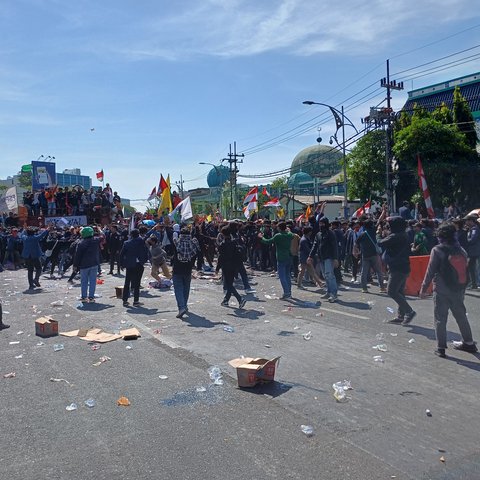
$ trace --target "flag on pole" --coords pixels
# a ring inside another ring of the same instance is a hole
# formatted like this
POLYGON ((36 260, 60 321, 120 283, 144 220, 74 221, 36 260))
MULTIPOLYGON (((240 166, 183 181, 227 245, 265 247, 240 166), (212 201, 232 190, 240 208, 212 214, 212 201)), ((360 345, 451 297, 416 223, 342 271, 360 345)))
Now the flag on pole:
POLYGON ((152 200, 157 196, 157 191, 155 186, 152 191, 147 200, 147 201, 151 201, 152 200))
POLYGON ((256 200, 250 202, 246 205, 243 208, 243 212, 245 217, 248 219, 250 218, 252 214, 258 210, 258 205, 256 200))
POLYGON ((181 201, 169 215, 170 219, 176 223, 180 223, 180 221, 185 221, 193 217, 191 201, 189 196, 182 201, 181 201))
POLYGON ((172 212, 172 202, 170 188, 170 178, 168 174, 166 181, 164 179, 166 186, 161 193, 161 200, 160 204, 158 208, 158 214, 161 216, 164 210, 168 210, 168 212, 172 212))
POLYGON ((99 182, 103 182, 104 176, 103 168, 101 171, 96 173, 96 177, 99 182))
POLYGON ((246 205, 253 201, 253 202, 257 202, 258 194, 258 186, 255 186, 248 192, 243 201, 243 205, 246 205))
POLYGON ((429 218, 435 218, 435 215, 430 195, 425 176, 423 168, 420 157, 417 153, 418 164, 418 168, 419 186, 423 193, 424 200, 429 218))
POLYGON ((164 178, 162 173, 161 175, 157 192, 157 195, 160 196, 166 188, 169 188, 169 184, 164 178))
POLYGON ((266 196, 270 197, 270 193, 268 191, 266 187, 263 187, 262 194, 266 196))
POLYGON ((358 218, 363 215, 369 213, 371 208, 371 199, 369 199, 364 205, 356 210, 353 216, 357 218, 358 218))
POLYGON ((281 207, 281 204, 278 198, 276 197, 275 197, 270 200, 264 203, 263 207, 281 207))

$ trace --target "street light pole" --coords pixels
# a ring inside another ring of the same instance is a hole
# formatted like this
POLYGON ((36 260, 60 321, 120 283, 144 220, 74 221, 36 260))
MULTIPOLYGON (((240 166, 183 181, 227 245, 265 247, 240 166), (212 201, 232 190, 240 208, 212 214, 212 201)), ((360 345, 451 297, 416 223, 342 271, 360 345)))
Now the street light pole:
POLYGON ((329 108, 336 122, 336 131, 330 138, 330 144, 332 144, 334 140, 339 148, 340 147, 340 143, 337 138, 338 130, 342 128, 342 146, 341 144, 343 159, 343 164, 344 204, 344 218, 348 218, 349 214, 348 195, 347 169, 346 158, 345 126, 351 126, 358 135, 358 131, 357 129, 349 118, 345 116, 343 104, 341 108, 341 111, 330 105, 323 103, 312 101, 304 101, 303 104, 308 105, 320 105, 329 108), (344 123, 346 119, 347 123, 344 123))

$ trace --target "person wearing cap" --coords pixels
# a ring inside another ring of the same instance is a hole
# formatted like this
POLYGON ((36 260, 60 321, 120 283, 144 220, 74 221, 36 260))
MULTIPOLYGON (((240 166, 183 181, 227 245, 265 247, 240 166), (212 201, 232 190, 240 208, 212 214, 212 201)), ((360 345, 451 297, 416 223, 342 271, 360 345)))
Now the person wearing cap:
POLYGON ((456 238, 456 230, 454 225, 448 223, 440 226, 437 233, 440 244, 435 246, 432 250, 427 269, 420 291, 420 298, 426 298, 429 285, 433 281, 434 322, 437 344, 437 349, 433 352, 440 357, 446 358, 445 351, 447 347, 447 320, 449 311, 451 311, 458 325, 462 337, 462 341, 452 341, 453 348, 475 354, 478 350, 473 338, 464 303, 465 284, 451 284, 445 270, 444 264, 449 261, 450 256, 464 257, 464 262, 455 262, 459 269, 463 266, 463 277, 466 278, 466 263, 467 255, 465 251, 459 244, 456 238))
POLYGON ((387 221, 390 229, 390 234, 377 242, 384 251, 383 258, 389 269, 389 276, 387 288, 387 294, 398 304, 397 316, 387 323, 408 325, 417 314, 408 303, 404 294, 405 285, 410 272, 410 262, 409 258, 410 250, 410 246, 406 232, 406 221, 400 216, 387 217, 387 221))
POLYGON ((97 273, 100 262, 100 238, 94 238, 94 231, 92 227, 87 226, 82 228, 80 232, 82 240, 78 244, 76 250, 73 264, 76 269, 80 271, 81 279, 81 302, 84 303, 88 301, 95 302, 95 294, 97 273))
POLYGON ((337 301, 337 294, 338 288, 334 271, 338 266, 338 244, 334 233, 330 228, 328 217, 322 216, 319 220, 320 231, 316 234, 314 242, 307 261, 312 266, 314 262, 314 256, 318 255, 322 272, 326 282, 327 291, 321 298, 325 299, 332 303, 337 301))
POLYGON ((468 257, 468 272, 470 287, 472 289, 478 289, 477 276, 477 266, 478 258, 480 255, 480 228, 477 222, 479 216, 471 214, 473 215, 467 215, 464 219, 468 230, 467 235, 467 247, 466 249, 468 257))
POLYGON ((29 286, 29 290, 33 290, 37 287, 41 287, 39 282, 42 270, 40 258, 43 254, 40 243, 47 235, 51 231, 53 230, 53 227, 49 227, 49 229, 37 234, 33 228, 27 228, 25 232, 22 235, 23 244, 22 255, 27 266, 27 271, 29 286), (32 275, 35 269, 35 277, 32 275))

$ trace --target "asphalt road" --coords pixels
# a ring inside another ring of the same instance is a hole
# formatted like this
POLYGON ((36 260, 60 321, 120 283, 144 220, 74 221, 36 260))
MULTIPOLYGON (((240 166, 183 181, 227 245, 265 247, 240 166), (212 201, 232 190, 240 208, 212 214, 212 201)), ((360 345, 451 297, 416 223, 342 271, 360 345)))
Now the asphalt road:
MULTIPOLYGON (((338 303, 317 305, 320 295, 313 287, 307 291, 294 290, 292 301, 281 301, 279 281, 267 274, 255 275, 257 293, 250 296, 245 310, 221 307, 222 287, 210 279, 195 279, 189 305, 190 315, 183 321, 177 319, 173 292, 145 288, 142 292, 143 307, 125 309, 114 296, 114 286, 123 284, 123 278, 104 276, 105 284, 97 286, 98 302, 78 310, 79 283, 70 288, 65 280, 42 279, 42 289, 33 294, 26 293, 26 271, 2 272, 0 280, 5 322, 12 328, 0 332, 0 464, 0 479, 324 479, 470 479, 480 479, 480 455, 478 403, 480 356, 449 350, 447 360, 433 356, 432 300, 411 300, 418 315, 408 328, 384 323, 394 304, 384 293, 362 294, 357 284, 341 290, 338 303), (93 326, 112 332, 133 324, 143 335, 136 341, 115 340, 96 350, 79 338, 58 337, 41 339, 34 334, 34 319, 47 313, 60 322, 60 331, 93 326), (269 358, 281 356, 275 383, 250 389, 238 389, 235 371, 227 362, 242 355, 269 358), (353 383, 347 403, 337 403, 333 396, 332 383, 345 379, 353 383), (206 369, 218 364, 224 373, 224 386, 213 385, 206 369), (120 396, 127 396, 132 405, 122 408, 115 403, 120 396), (313 426, 314 435, 308 438, 301 430, 301 424, 313 426), (88 409, 83 401, 94 397, 96 406, 88 409), (112 359, 98 366, 92 365, 105 355, 112 359), (378 344, 386 344, 386 353, 371 348, 378 344), (73 401, 79 406, 74 412, 65 410, 73 401), (54 352, 53 344, 62 343, 65 350, 54 352), (373 356, 381 354, 385 362, 374 362, 373 356), (58 308, 49 304, 58 299, 64 303, 58 308), (232 333, 223 330, 227 323, 235 329, 232 333), (2 378, 13 371, 16 378, 2 378), (54 383, 51 378, 68 380, 54 383)), ((475 339, 480 338, 479 315, 479 292, 467 293, 466 302, 475 339)), ((448 324, 450 340, 460 338, 453 318, 448 324)))

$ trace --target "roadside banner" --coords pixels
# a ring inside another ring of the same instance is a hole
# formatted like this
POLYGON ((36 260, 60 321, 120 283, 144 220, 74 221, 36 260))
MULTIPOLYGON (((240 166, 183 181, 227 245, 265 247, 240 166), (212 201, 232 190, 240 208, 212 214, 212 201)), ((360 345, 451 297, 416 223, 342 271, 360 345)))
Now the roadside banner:
POLYGON ((17 191, 15 186, 8 189, 5 193, 0 196, 0 212, 4 212, 16 210, 18 207, 18 202, 17 191))
POLYGON ((53 187, 56 183, 56 164, 53 162, 46 162, 32 161, 32 191, 39 190, 42 188, 46 188, 53 187))
POLYGON ((83 226, 87 225, 87 218, 84 214, 80 216, 76 216, 54 217, 45 217, 45 227, 52 224, 56 227, 75 226, 83 226))

